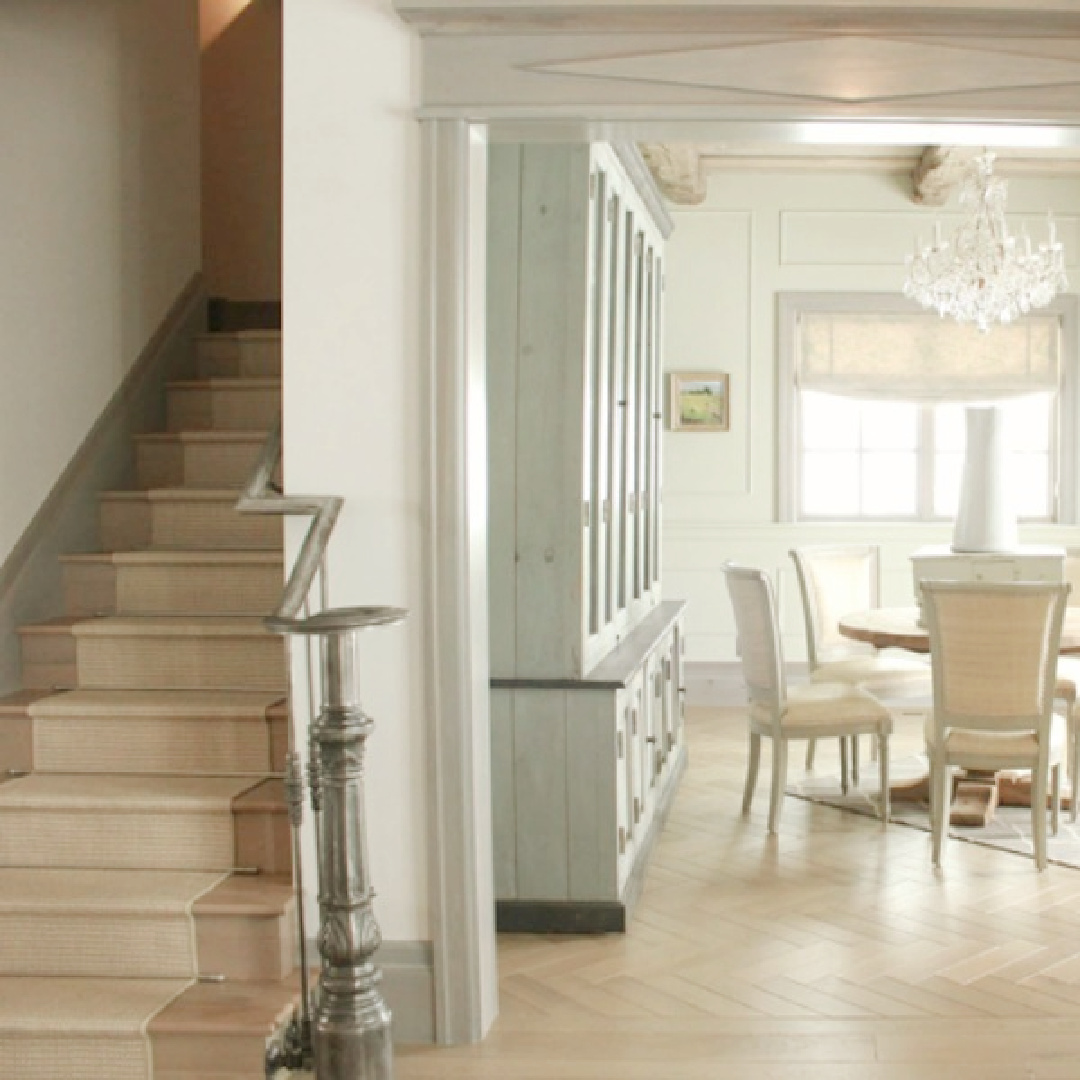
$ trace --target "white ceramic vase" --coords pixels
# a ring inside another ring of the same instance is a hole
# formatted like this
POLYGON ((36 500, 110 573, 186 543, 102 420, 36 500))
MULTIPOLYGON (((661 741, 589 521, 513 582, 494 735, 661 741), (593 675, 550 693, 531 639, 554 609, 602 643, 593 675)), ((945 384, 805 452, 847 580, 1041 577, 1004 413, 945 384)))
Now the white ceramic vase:
POLYGON ((1016 516, 1008 488, 1007 453, 1005 438, 1005 417, 1002 409, 995 406, 969 406, 966 411, 966 448, 958 510, 951 549, 956 552, 1002 552, 1014 550, 1018 543, 1016 516))

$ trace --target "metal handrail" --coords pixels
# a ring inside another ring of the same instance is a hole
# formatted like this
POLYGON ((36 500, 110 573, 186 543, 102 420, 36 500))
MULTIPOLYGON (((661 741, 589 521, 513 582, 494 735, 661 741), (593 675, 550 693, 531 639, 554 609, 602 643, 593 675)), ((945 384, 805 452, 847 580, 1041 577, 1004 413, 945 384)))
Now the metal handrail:
MULTIPOLYGON (((317 573, 323 568, 328 542, 344 500, 337 496, 287 495, 274 483, 273 476, 281 457, 282 435, 280 421, 267 438, 236 506, 239 512, 295 516, 310 515, 312 519, 286 583, 280 604, 272 617, 275 631, 283 631, 290 622, 300 626, 306 620, 295 618, 307 599, 317 573)), ((322 603, 326 605, 325 574, 322 603)))

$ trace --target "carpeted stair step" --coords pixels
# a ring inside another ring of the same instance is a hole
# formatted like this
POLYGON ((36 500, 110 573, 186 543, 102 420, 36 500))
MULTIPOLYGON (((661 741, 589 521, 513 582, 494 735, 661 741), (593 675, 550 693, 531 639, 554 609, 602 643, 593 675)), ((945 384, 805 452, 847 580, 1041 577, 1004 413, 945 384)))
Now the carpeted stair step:
POLYGON ((76 639, 78 686, 85 689, 225 689, 286 691, 285 645, 282 637, 267 630, 261 618, 234 616, 125 617, 115 616, 77 622, 72 629, 76 639))
POLYGON ((76 645, 72 630, 80 618, 69 616, 62 616, 37 623, 18 627, 21 652, 23 688, 37 690, 49 690, 75 687, 77 678, 76 645))
MULTIPOLYGON (((37 772, 137 774, 167 773, 177 775, 264 775, 283 771, 288 732, 286 711, 271 708, 281 699, 276 691, 142 690, 80 689, 37 698, 23 705, 30 727, 20 746, 28 739, 31 751, 20 760, 30 760, 37 772)), ((0 732, 5 724, 20 721, 13 704, 13 717, 0 717, 0 732)))
POLYGON ((283 586, 283 558, 275 551, 204 551, 147 549, 61 556, 66 609, 72 615, 220 614, 265 615, 274 610, 280 602, 283 586))
POLYGON ((269 431, 276 426, 281 410, 281 383, 279 378, 242 378, 215 377, 204 379, 177 381, 166 384, 166 428, 171 432, 198 430, 242 430, 269 431))
POLYGON ((30 772, 33 768, 33 742, 32 721, 29 714, 31 704, 43 697, 50 695, 51 691, 25 689, 0 697, 0 784, 14 775, 30 772))
POLYGON ((241 489, 246 483, 266 438, 266 433, 259 431, 184 431, 135 435, 137 484, 140 488, 189 487, 222 489, 231 488, 241 489))
POLYGON ((149 1022, 148 1031, 153 1050, 154 1080, 212 1080, 233 1076, 259 1080, 264 1076, 266 1043, 297 1013, 299 998, 295 975, 282 980, 259 982, 198 983, 188 988, 149 1022))
POLYGON ((227 871, 237 866, 236 831, 232 808, 234 800, 252 785, 250 779, 35 774, 0 785, 0 867, 47 867, 227 871))
POLYGON ((188 988, 188 981, 173 979, 137 979, 12 977, 0 978, 0 1061, 4 1075, 12 1080, 151 1080, 150 1039, 146 1032, 147 1025, 188 988))
MULTIPOLYGON (((0 976, 167 978, 192 978, 200 972, 191 912, 198 899, 223 883, 220 874, 166 871, 35 868, 0 868, 0 976)), ((249 932, 243 943, 250 949, 256 944, 249 932)))
POLYGON ((283 526, 281 517, 264 514, 243 514, 236 510, 237 491, 231 490, 184 488, 166 488, 146 491, 115 491, 102 493, 100 497, 101 541, 103 550, 111 552, 147 548, 193 550, 241 549, 250 550, 282 550, 283 526))
POLYGON ((196 343, 196 371, 199 378, 220 377, 280 377, 282 366, 281 332, 270 330, 252 330, 227 333, 215 333, 200 335, 196 343))

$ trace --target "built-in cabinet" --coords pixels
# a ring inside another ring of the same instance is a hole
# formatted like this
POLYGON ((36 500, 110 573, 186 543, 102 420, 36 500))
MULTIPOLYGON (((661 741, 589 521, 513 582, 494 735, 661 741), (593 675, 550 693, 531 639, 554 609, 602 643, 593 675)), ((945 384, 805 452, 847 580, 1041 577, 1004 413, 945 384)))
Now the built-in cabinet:
POLYGON ((492 145, 489 158, 488 350, 491 655, 495 858, 500 927, 510 929, 620 929, 639 883, 645 856, 684 762, 679 681, 682 643, 682 602, 660 602, 663 241, 671 226, 636 152, 607 145, 492 145))

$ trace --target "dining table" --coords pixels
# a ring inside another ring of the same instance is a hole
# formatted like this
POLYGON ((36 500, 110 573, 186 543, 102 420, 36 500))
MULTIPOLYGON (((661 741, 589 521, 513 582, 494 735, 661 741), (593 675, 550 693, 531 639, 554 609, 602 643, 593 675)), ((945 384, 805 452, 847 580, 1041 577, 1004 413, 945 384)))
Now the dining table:
MULTIPOLYGON (((992 821, 996 805, 1030 805, 1030 781, 1027 775, 1011 772, 974 774, 970 771, 957 782, 950 813, 950 824, 956 826, 985 826, 992 821)), ((839 631, 843 636, 879 648, 899 648, 918 653, 929 653, 929 630, 921 621, 918 607, 882 607, 848 613, 839 619, 839 631)), ((1066 607, 1059 646, 1059 654, 1080 654, 1080 607, 1066 607)), ((929 775, 924 777, 890 786, 890 797, 894 802, 929 801, 929 775)), ((1067 791, 1062 800, 1072 799, 1072 793, 1067 791)))

